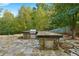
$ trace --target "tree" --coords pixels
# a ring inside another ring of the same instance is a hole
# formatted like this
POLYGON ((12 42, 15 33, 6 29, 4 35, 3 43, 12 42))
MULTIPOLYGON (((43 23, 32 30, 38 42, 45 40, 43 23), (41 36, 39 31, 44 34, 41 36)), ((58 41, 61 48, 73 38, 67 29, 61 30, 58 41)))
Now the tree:
POLYGON ((14 19, 14 15, 10 12, 9 11, 5 11, 3 15, 2 20, 0 20, 0 34, 12 34, 10 33, 14 30, 10 30, 12 29, 12 24, 14 19))
MULTIPOLYGON (((72 31, 72 38, 74 38, 75 37, 75 34, 74 34, 75 32, 74 31, 75 31, 76 23, 78 21, 76 20, 77 18, 76 16, 78 15, 75 13, 78 9, 77 8, 79 7, 79 4, 73 4, 72 2, 71 4, 54 4, 53 6, 55 7, 55 11, 56 13, 54 14, 53 18, 55 20, 56 24, 58 22, 59 25, 60 25, 61 22, 62 26, 69 26, 70 29, 73 29, 71 30, 72 31), (71 13, 71 16, 69 16, 69 12, 71 13), (73 10, 72 12, 70 12, 70 10, 73 10), (61 20, 63 20, 61 21, 61 20), (74 9, 74 10, 73 10, 74 9), (57 21, 56 21, 57 20, 57 21), (59 20, 59 21, 58 21, 59 20)), ((61 27, 61 26, 58 26, 61 27)))
POLYGON ((31 15, 32 11, 30 7, 27 7, 27 8, 23 6, 22 6, 19 11, 18 18, 20 20, 24 23, 25 29, 31 29, 32 25, 31 23, 33 22, 31 22, 32 18, 31 15))
POLYGON ((44 10, 44 8, 43 10, 41 6, 39 7, 38 7, 35 13, 35 17, 34 20, 35 18, 36 28, 38 30, 43 30, 48 29, 49 24, 48 17, 44 10))
POLYGON ((72 18, 71 24, 70 28, 71 26, 72 35, 72 39, 75 39, 75 33, 76 35, 75 31, 78 19, 77 21, 77 15, 79 11, 78 12, 79 8, 79 7, 74 7, 76 8, 70 9, 68 13, 71 18, 72 18))

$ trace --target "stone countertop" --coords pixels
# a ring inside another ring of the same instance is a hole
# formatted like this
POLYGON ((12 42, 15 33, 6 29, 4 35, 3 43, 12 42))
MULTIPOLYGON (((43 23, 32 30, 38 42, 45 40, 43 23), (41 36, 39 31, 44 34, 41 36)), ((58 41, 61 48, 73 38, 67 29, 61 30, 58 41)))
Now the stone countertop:
POLYGON ((21 33, 28 33, 33 34, 37 33, 37 31, 33 31, 27 30, 29 31, 24 31, 21 33))
POLYGON ((30 31, 24 31, 21 33, 30 33, 30 31))
POLYGON ((59 38, 64 36, 61 34, 55 33, 48 31, 38 31, 37 36, 38 37, 59 37, 59 38))

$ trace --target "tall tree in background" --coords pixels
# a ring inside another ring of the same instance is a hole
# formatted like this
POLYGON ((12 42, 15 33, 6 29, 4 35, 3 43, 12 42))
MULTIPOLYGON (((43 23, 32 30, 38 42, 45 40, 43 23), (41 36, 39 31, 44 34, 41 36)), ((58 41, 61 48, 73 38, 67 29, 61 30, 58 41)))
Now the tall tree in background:
POLYGON ((12 28, 12 23, 14 19, 14 15, 10 12, 9 11, 5 11, 3 15, 2 20, 0 20, 1 21, 0 24, 1 24, 0 27, 0 34, 2 31, 3 35, 5 32, 5 34, 9 34, 13 31, 12 28))
POLYGON ((18 18, 20 20, 24 23, 25 29, 30 29, 32 26, 31 22, 32 24, 31 20, 32 20, 31 14, 32 12, 30 7, 27 7, 27 8, 23 6, 22 6, 19 11, 18 18))
POLYGON ((5 12, 4 10, 3 19, 6 20, 13 20, 14 19, 14 15, 10 12, 6 10, 5 12))
POLYGON ((36 27, 37 30, 44 30, 48 28, 49 24, 48 17, 44 9, 40 6, 39 7, 38 6, 35 14, 35 18, 33 19, 35 19, 36 27))

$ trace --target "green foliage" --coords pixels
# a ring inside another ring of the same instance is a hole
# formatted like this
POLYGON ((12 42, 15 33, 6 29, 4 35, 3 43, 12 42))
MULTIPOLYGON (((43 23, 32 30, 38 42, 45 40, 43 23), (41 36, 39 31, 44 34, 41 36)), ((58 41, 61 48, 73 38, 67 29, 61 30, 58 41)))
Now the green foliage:
POLYGON ((31 16, 32 12, 32 9, 29 7, 25 8, 27 7, 22 6, 19 11, 18 18, 20 20, 24 23, 25 29, 31 29, 32 27, 32 21, 31 23, 32 19, 32 14, 31 16))
POLYGON ((49 24, 48 17, 44 10, 43 11, 42 7, 38 7, 35 13, 34 20, 36 24, 35 26, 37 27, 34 27, 38 30, 43 30, 47 29, 49 24))
POLYGON ((78 9, 79 5, 79 4, 74 4, 76 3, 72 4, 74 3, 68 4, 62 4, 64 3, 58 4, 46 4, 40 3, 35 5, 37 5, 37 8, 33 8, 22 6, 18 12, 18 14, 15 18, 14 16, 11 12, 6 10, 3 15, 4 16, 0 18, 0 34, 10 34, 21 33, 23 31, 31 29, 44 30, 48 30, 61 27, 70 26, 74 28, 76 27, 76 22, 79 21, 79 16, 78 18, 79 14, 79 10, 78 12, 79 8, 78 9))
POLYGON ((72 34, 72 38, 76 37, 75 36, 75 31, 77 24, 76 23, 78 20, 78 15, 77 14, 79 13, 78 9, 79 11, 79 4, 74 4, 76 3, 72 4, 74 3, 69 4, 65 4, 61 3, 62 4, 54 4, 52 5, 56 8, 54 8, 55 12, 53 16, 51 17, 53 17, 52 20, 51 24, 53 25, 54 22, 55 26, 54 25, 55 28, 58 27, 56 28, 61 27, 69 26, 69 27, 71 30, 72 34))
POLYGON ((3 16, 1 20, 0 21, 0 34, 10 34, 11 30, 11 27, 10 29, 12 22, 12 21, 14 18, 13 13, 12 15, 9 11, 5 11, 3 16))
POLYGON ((8 11, 5 11, 3 16, 0 20, 0 34, 13 34, 22 32, 24 29, 24 24, 23 26, 24 23, 20 21, 17 20, 17 18, 14 18, 14 15, 8 11))
MULTIPOLYGON (((72 24, 74 24, 74 21, 72 20, 73 16, 75 13, 78 13, 78 9, 79 9, 78 7, 79 7, 79 4, 75 4, 75 3, 73 4, 72 2, 71 4, 67 4, 68 3, 64 4, 64 3, 61 3, 61 4, 53 4, 52 8, 53 8, 53 11, 55 11, 55 13, 51 16, 51 19, 52 19, 51 25, 52 24, 53 27, 55 28, 55 27, 57 28, 57 27, 64 27, 64 26, 74 26, 72 24), (56 26, 53 26, 53 22, 56 26), (54 8, 53 7, 54 7, 54 8), (72 21, 73 21, 73 22, 72 21)), ((75 17, 75 24, 77 20, 76 20, 76 17, 75 17)))

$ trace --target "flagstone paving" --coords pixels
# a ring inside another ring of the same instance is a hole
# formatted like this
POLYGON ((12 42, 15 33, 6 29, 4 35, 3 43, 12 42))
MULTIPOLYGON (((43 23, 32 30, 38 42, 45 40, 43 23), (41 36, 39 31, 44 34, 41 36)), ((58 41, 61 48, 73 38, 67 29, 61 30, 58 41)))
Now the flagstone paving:
POLYGON ((0 38, 0 56, 67 56, 69 55, 65 53, 61 50, 55 50, 57 51, 53 50, 40 50, 36 47, 39 47, 39 41, 35 39, 18 39, 19 36, 22 36, 20 35, 1 35, 0 38))

